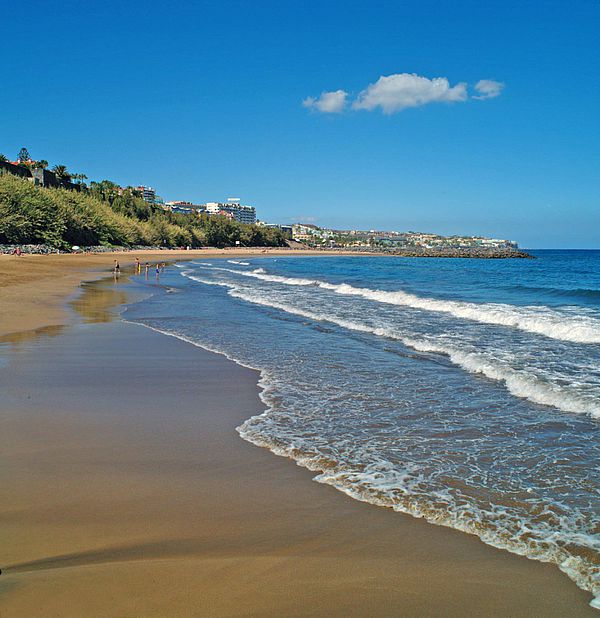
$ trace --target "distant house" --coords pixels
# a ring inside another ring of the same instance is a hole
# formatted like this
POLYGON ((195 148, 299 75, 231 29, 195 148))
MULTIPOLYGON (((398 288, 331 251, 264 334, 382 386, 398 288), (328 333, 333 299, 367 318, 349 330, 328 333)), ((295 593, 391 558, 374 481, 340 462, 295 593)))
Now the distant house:
POLYGON ((279 230, 291 238, 292 237, 293 229, 293 225, 287 225, 281 224, 269 223, 262 221, 258 221, 256 224, 262 227, 277 229, 279 230))
POLYGON ((190 207, 176 206, 172 206, 174 207, 171 207, 170 211, 177 214, 183 214, 190 215, 194 212, 192 208, 190 207))
POLYGON ((30 170, 26 167, 18 165, 14 163, 6 161, 0 161, 0 171, 21 177, 30 178, 31 176, 30 170))
POLYGON ((32 178, 35 185, 46 187, 58 187, 62 184, 57 177, 55 173, 46 169, 36 168, 31 168, 31 174, 32 178))
POLYGON ((55 173, 49 170, 34 167, 36 162, 32 161, 30 165, 21 165, 17 162, 0 162, 0 170, 19 177, 25 178, 37 186, 46 187, 62 187, 77 190, 81 189, 80 185, 66 180, 59 179, 55 173))
POLYGON ((137 187, 136 186, 135 190, 139 191, 144 201, 150 204, 154 204, 156 201, 156 192, 154 188, 147 186, 141 185, 137 187))
POLYGON ((292 224, 292 238, 299 241, 326 241, 332 238, 335 234, 333 230, 325 229, 312 224, 292 224))
POLYGON ((192 202, 184 201, 169 201, 164 204, 163 209, 174 213, 185 214, 191 215, 196 214, 198 215, 206 210, 204 205, 193 204, 192 202))

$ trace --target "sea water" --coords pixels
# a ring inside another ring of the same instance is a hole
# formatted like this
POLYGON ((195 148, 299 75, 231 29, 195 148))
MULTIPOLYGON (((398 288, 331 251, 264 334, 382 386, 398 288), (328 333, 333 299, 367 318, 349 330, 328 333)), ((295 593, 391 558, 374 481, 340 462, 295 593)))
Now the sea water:
POLYGON ((475 535, 488 544, 559 566, 582 588, 600 594, 600 251, 539 251, 534 260, 497 260, 371 257, 274 257, 194 260, 169 268, 158 279, 148 279, 156 293, 149 299, 130 307, 125 318, 206 348, 260 370, 265 413, 247 420, 237 429, 244 439, 283 455, 316 472, 315 480, 331 485, 358 500, 384 506, 475 535))

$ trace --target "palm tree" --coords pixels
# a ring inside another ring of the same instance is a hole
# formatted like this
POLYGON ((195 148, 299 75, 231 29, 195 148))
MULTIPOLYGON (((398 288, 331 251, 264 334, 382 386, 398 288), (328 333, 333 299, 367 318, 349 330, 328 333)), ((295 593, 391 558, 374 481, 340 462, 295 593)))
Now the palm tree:
POLYGON ((8 159, 5 155, 0 153, 0 162, 8 162, 8 159))
POLYGON ((71 174, 67 170, 66 166, 62 165, 55 165, 52 169, 57 178, 61 182, 70 182, 71 178, 71 174))
POLYGON ((88 178, 85 174, 81 173, 74 173, 76 174, 71 174, 71 178, 75 181, 77 181, 77 184, 81 186, 81 187, 85 187, 87 186, 84 181, 88 178))
POLYGON ((93 181, 91 183, 91 188, 100 195, 103 200, 107 200, 112 202, 114 198, 118 195, 119 189, 119 185, 116 184, 108 180, 103 180, 99 182, 93 181))

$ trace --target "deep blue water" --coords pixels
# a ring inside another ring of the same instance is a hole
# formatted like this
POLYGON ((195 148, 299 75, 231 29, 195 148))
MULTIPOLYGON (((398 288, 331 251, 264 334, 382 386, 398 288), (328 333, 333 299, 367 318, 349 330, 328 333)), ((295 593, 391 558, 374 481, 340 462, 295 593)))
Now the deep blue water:
POLYGON ((535 260, 416 259, 371 257, 275 257, 196 260, 168 268, 158 281, 151 277, 147 283, 157 294, 127 310, 126 318, 221 353, 260 370, 266 412, 245 422, 238 430, 243 438, 293 459, 317 473, 316 480, 332 485, 352 496, 478 535, 484 542, 540 560, 554 562, 583 588, 600 594, 600 251, 537 251, 535 260))

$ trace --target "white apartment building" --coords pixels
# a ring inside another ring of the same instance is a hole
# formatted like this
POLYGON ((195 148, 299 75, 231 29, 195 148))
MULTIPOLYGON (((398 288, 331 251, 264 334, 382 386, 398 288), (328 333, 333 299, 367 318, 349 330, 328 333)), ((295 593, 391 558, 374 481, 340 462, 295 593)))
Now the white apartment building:
POLYGON ((248 224, 256 224, 256 211, 255 207, 240 204, 236 202, 229 202, 225 203, 215 202, 207 202, 205 206, 207 214, 215 215, 221 212, 227 212, 232 214, 235 220, 241 223, 248 224))

